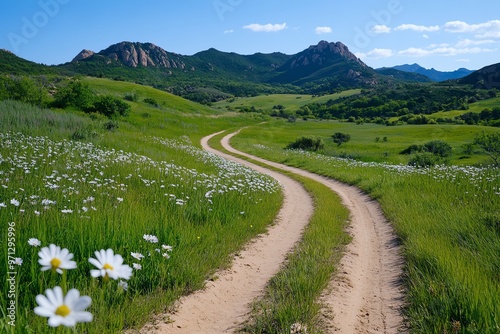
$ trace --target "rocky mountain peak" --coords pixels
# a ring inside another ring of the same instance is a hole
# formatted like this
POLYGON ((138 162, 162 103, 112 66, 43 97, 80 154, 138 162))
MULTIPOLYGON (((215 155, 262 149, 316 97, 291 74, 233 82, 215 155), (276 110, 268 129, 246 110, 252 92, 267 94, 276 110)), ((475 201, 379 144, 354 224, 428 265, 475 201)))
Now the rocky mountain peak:
POLYGON ((90 50, 84 49, 78 54, 78 55, 73 58, 72 62, 76 62, 90 57, 94 55, 96 53, 90 50))
POLYGON ((300 66, 305 66, 313 64, 321 66, 327 64, 333 60, 335 60, 343 58, 355 62, 364 67, 366 67, 366 65, 352 53, 349 50, 347 46, 340 42, 328 42, 323 40, 316 45, 309 46, 309 48, 298 54, 291 65, 291 67, 300 66))
POLYGON ((179 68, 183 70, 186 66, 182 56, 170 53, 152 43, 142 43, 122 42, 117 44, 112 45, 106 49, 99 52, 99 54, 121 62, 127 66, 134 67, 134 68, 139 66, 148 67, 179 68))

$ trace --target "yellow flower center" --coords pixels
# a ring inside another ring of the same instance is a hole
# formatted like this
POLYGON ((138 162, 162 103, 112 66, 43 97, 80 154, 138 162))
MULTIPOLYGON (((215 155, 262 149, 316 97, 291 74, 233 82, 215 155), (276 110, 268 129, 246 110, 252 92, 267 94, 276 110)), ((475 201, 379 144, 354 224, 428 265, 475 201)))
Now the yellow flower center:
POLYGON ((113 268, 110 264, 106 263, 103 267, 103 269, 106 269, 113 270, 113 268))
POLYGON ((63 304, 56 309, 55 314, 60 316, 64 317, 68 316, 71 312, 71 311, 68 306, 67 306, 63 304))
POLYGON ((50 262, 52 266, 52 269, 55 270, 60 266, 62 262, 61 260, 57 258, 53 258, 50 262))

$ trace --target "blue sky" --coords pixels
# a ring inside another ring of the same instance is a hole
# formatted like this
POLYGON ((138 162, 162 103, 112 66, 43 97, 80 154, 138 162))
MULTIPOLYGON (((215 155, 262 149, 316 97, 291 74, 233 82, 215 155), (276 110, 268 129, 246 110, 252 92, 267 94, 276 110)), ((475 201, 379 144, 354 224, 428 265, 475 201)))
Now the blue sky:
POLYGON ((500 0, 494 0, 291 0, 145 0, 141 1, 121 0, 0 0, 2 8, 0 15, 0 48, 9 50, 21 57, 38 63, 59 64, 69 61, 84 48, 97 52, 121 41, 151 42, 171 52, 188 55, 213 47, 222 51, 244 54, 280 52, 294 54, 322 40, 333 42, 340 41, 371 67, 378 67, 417 63, 427 68, 449 71, 462 67, 477 69, 500 61, 500 0))

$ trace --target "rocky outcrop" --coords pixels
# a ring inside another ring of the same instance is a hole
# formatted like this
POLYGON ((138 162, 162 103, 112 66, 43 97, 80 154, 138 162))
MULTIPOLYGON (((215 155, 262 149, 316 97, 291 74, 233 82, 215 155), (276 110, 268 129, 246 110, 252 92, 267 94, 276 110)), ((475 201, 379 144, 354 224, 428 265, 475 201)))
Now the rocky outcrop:
POLYGON ((95 54, 93 51, 89 50, 83 49, 77 56, 73 58, 72 62, 75 62, 86 59, 94 55, 95 54))
POLYGON ((289 65, 291 68, 301 66, 307 66, 313 64, 319 65, 321 66, 326 64, 332 60, 341 58, 350 60, 357 63, 365 68, 367 66, 352 53, 349 50, 347 46, 340 42, 332 43, 325 41, 321 41, 319 44, 311 46, 307 49, 300 53, 298 55, 289 65))
POLYGON ((122 43, 115 44, 100 52, 99 54, 121 62, 127 66, 134 67, 142 66, 143 67, 160 67, 167 68, 184 69, 186 66, 183 60, 183 56, 172 53, 169 53, 163 49, 151 43, 142 43, 120 42, 122 43))

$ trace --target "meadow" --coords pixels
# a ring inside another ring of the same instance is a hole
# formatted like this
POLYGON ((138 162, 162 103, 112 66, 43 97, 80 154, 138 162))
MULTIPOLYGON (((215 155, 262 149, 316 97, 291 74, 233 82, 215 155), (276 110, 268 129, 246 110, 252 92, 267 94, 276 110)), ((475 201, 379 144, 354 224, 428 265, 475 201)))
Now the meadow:
MULTIPOLYGON (((75 110, 46 110, 11 101, 0 102, 0 218, 8 246, 1 249, 0 267, 16 273, 15 284, 0 281, 0 290, 10 292, 1 294, 0 305, 6 305, 13 300, 16 306, 15 328, 8 325, 7 309, 1 309, 0 331, 8 333, 48 333, 47 319, 34 314, 38 294, 60 285, 65 292, 74 287, 91 299, 92 322, 77 325, 76 332, 112 333, 141 326, 155 314, 165 312, 180 296, 202 287, 205 280, 213 278, 216 269, 228 266, 232 254, 271 223, 282 201, 278 185, 271 179, 201 151, 198 140, 207 134, 249 126, 233 139, 232 144, 240 150, 322 174, 356 185, 378 200, 402 241, 407 261, 404 278, 408 293, 406 316, 414 333, 498 333, 500 326, 500 310, 498 305, 500 268, 500 184, 498 168, 481 167, 491 161, 479 149, 466 153, 464 147, 481 131, 494 132, 499 129, 479 126, 449 125, 388 126, 330 121, 276 121, 260 114, 230 112, 197 104, 146 86, 97 78, 81 78, 98 93, 133 98, 127 101, 133 109, 129 117, 111 120, 96 114, 89 115, 75 110), (444 140, 452 146, 453 154, 437 167, 418 169, 407 165, 409 157, 398 153, 410 145, 421 144, 434 139, 444 140), (88 260, 106 248, 122 256, 125 265, 131 268, 131 277, 114 280, 90 276, 96 267, 88 260), (39 251, 51 244, 65 248, 72 254, 77 268, 41 271, 39 251), (322 154, 284 150, 286 145, 302 135, 320 136, 326 144, 322 154), (349 133, 352 140, 337 147, 330 137, 335 132, 349 133)), ((346 218, 337 198, 320 186, 302 179, 314 198, 317 210, 309 229, 283 269, 272 281, 262 300, 256 302, 254 315, 246 328, 247 332, 280 333, 297 320, 314 330, 320 307, 315 299, 333 272, 346 237, 341 231, 346 218), (328 225, 333 215, 336 223, 328 225)), ((284 96, 280 99, 262 96, 262 106, 281 104, 293 109, 312 97, 284 96)))
POLYGON ((348 90, 339 93, 316 96, 304 94, 271 94, 252 97, 241 98, 234 98, 217 102, 213 104, 213 107, 219 109, 229 109, 233 110, 244 107, 248 108, 253 107, 258 110, 261 109, 270 111, 274 106, 281 105, 290 111, 296 111, 303 106, 312 103, 325 103, 330 100, 336 100, 340 98, 355 95, 360 93, 361 89, 354 89, 348 90))
MULTIPOLYGON (((301 151, 283 150, 285 142, 299 135, 321 135, 325 127, 317 129, 316 124, 306 123, 299 125, 282 122, 271 122, 263 125, 242 130, 239 136, 233 138, 232 145, 241 150, 264 158, 326 175, 357 186, 379 201, 386 216, 393 224, 402 242, 406 260, 404 281, 407 287, 408 305, 405 312, 413 333, 497 333, 500 328, 500 311, 498 300, 500 293, 499 277, 500 273, 500 244, 497 240, 500 236, 500 176, 497 168, 445 165, 420 169, 403 164, 389 164, 385 162, 363 161, 301 151)), ((345 130, 344 124, 330 123, 330 131, 345 130)))
MULTIPOLYGON (((32 313, 38 302, 37 295, 60 285, 65 292, 72 288, 93 299, 90 308, 94 321, 76 325, 81 332, 110 333, 140 326, 150 319, 152 314, 163 312, 182 295, 199 288, 217 269, 229 265, 232 254, 271 223, 280 205, 281 197, 279 186, 274 180, 205 152, 194 146, 189 136, 169 138, 168 128, 160 138, 157 132, 143 132, 135 124, 119 121, 119 130, 107 131, 102 126, 107 120, 89 118, 76 114, 44 110, 14 102, 0 102, 0 186, 0 219, 10 247, 1 247, 0 267, 15 273, 15 283, 11 284, 4 279, 0 284, 1 291, 13 291, 1 295, 1 305, 16 304, 15 327, 11 326, 4 308, 0 327, 2 332, 29 333, 48 333, 47 319, 32 313), (132 273, 114 280, 104 277, 91 277, 91 271, 96 269, 89 259, 95 257, 95 251, 110 249, 121 257, 132 273), (76 268, 61 269, 56 262, 50 262, 53 270, 42 271, 40 250, 52 244, 72 253, 76 268), (85 140, 74 140, 75 133, 85 134, 85 140)), ((148 108, 152 118, 165 118, 164 110, 148 108)), ((213 126, 226 127, 234 120, 226 122, 224 118, 213 126)), ((192 130, 194 141, 203 134, 192 130)), ((177 123, 165 122, 174 130, 177 123)), ((210 126, 202 128, 205 132, 212 131, 210 126)), ((243 124, 252 120, 239 119, 243 124)))

